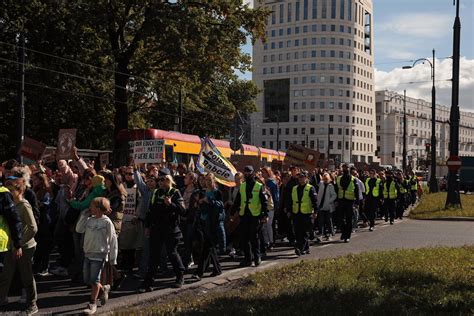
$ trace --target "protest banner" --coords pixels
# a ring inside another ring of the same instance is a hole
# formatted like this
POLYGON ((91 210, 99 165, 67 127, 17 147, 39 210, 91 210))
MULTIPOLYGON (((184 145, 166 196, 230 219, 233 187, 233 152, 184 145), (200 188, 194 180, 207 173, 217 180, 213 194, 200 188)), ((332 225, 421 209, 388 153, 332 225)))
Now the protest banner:
POLYGON ((243 172, 244 167, 248 165, 251 165, 256 171, 260 169, 261 167, 261 161, 258 156, 242 155, 231 155, 230 161, 237 170, 243 172))
POLYGON ((165 146, 165 141, 162 139, 156 139, 152 140, 142 140, 134 141, 131 147, 132 157, 134 162, 138 164, 141 163, 158 163, 162 162, 164 158, 165 146))
POLYGON ((312 169, 318 167, 319 158, 320 154, 319 151, 313 150, 297 144, 290 144, 285 156, 284 163, 288 165, 292 165, 308 169, 312 169))
POLYGON ((20 155, 28 159, 35 161, 39 160, 42 156, 46 148, 45 144, 34 139, 27 137, 25 137, 22 142, 20 147, 19 154, 20 155))
POLYGON ((234 176, 237 171, 233 165, 224 157, 218 149, 212 142, 209 138, 206 137, 201 139, 201 149, 198 158, 197 162, 196 167, 201 173, 207 172, 211 172, 215 175, 216 181, 226 186, 231 187, 235 186, 234 180, 234 176))
POLYGON ((66 159, 70 159, 72 158, 73 150, 74 145, 75 147, 77 129, 60 129, 59 132, 58 139, 58 143, 56 151, 56 159, 59 160, 66 159))
POLYGON ((135 188, 126 188, 127 196, 125 201, 124 212, 123 210, 124 216, 125 217, 130 217, 135 215, 136 206, 137 198, 137 189, 135 188))

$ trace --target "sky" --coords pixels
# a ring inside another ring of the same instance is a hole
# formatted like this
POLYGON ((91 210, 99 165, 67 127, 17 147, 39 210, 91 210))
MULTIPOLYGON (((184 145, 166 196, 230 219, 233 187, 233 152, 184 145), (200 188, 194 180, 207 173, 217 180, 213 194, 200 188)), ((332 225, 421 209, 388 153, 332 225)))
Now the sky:
MULTIPOLYGON (((432 49, 436 50, 436 77, 437 103, 450 106, 451 102, 451 82, 446 80, 452 79, 452 59, 453 35, 453 27, 455 15, 455 7, 452 0, 373 0, 374 5, 375 85, 377 90, 390 90, 403 93, 403 89, 407 89, 407 95, 411 97, 431 100, 430 66, 426 64, 419 63, 412 69, 403 71, 402 66, 412 65, 414 60, 421 58, 432 59, 432 49), (429 81, 422 83, 418 81, 429 81)), ((460 108, 474 112, 474 0, 460 0, 461 32, 460 92, 460 108)), ((244 52, 251 54, 251 43, 243 47, 244 52)), ((241 74, 242 78, 251 79, 251 73, 241 74)))

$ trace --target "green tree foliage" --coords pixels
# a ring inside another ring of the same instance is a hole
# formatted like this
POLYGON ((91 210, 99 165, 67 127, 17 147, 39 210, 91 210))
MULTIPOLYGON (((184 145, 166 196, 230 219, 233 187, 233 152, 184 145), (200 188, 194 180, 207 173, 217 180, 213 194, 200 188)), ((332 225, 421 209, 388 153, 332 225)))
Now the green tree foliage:
POLYGON ((253 40, 263 38, 268 12, 262 9, 251 9, 238 0, 177 1, 173 2, 153 0, 85 0, 63 1, 32 0, 28 1, 4 0, 0 5, 0 104, 4 118, 0 132, 0 139, 5 145, 0 155, 4 157, 13 155, 16 123, 15 115, 18 82, 17 71, 18 38, 21 31, 25 35, 27 52, 26 79, 26 134, 54 146, 59 128, 78 128, 78 146, 93 148, 111 148, 114 137, 120 129, 148 127, 174 129, 179 111, 178 95, 181 90, 184 116, 183 127, 185 132, 221 137, 228 134, 237 111, 249 113, 255 110, 254 100, 258 92, 254 84, 236 79, 235 72, 250 70, 250 56, 243 54, 240 48, 249 38, 253 40))

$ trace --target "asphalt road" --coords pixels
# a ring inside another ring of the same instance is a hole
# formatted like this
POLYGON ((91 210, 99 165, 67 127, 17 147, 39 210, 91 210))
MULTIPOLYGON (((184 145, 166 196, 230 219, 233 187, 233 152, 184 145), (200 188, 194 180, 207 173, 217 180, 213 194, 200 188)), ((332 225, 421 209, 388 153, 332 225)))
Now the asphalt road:
MULTIPOLYGON (((292 248, 285 246, 275 248, 262 263, 258 268, 238 268, 239 261, 234 261, 229 258, 223 258, 223 275, 213 278, 208 277, 197 283, 191 283, 189 279, 191 274, 186 275, 186 284, 183 289, 196 287, 211 288, 257 271, 302 260, 334 257, 370 251, 384 250, 400 248, 416 248, 440 246, 451 246, 474 245, 474 221, 445 221, 413 220, 405 219, 392 225, 379 221, 374 232, 369 232, 367 228, 361 229, 352 237, 350 243, 343 243, 336 239, 332 241, 312 245, 311 254, 299 257, 295 255, 292 248)), ((72 283, 70 279, 52 276, 37 278, 38 296, 38 305, 40 309, 40 314, 80 314, 85 307, 89 299, 90 291, 84 285, 72 283)), ((140 283, 139 279, 131 278, 125 279, 119 290, 113 293, 107 305, 98 309, 101 313, 153 299, 179 290, 170 287, 174 280, 173 276, 169 274, 164 274, 155 282, 156 290, 150 293, 136 294, 136 289, 140 283)), ((0 310, 0 313, 16 314, 23 308, 18 302, 19 296, 10 298, 11 304, 0 310)))

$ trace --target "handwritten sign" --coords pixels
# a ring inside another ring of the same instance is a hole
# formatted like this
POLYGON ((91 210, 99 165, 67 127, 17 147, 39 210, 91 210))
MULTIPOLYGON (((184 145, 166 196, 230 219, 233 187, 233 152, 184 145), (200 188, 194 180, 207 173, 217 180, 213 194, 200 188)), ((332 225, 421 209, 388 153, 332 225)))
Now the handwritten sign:
POLYGON ((127 193, 127 196, 125 202, 124 211, 124 215, 127 216, 131 216, 135 215, 136 205, 137 199, 137 192, 136 188, 128 188, 126 189, 127 193))
POLYGON ((162 139, 157 139, 153 140, 142 140, 134 141, 131 150, 133 159, 135 163, 159 163, 163 161, 164 157, 165 145, 165 141, 162 139))

